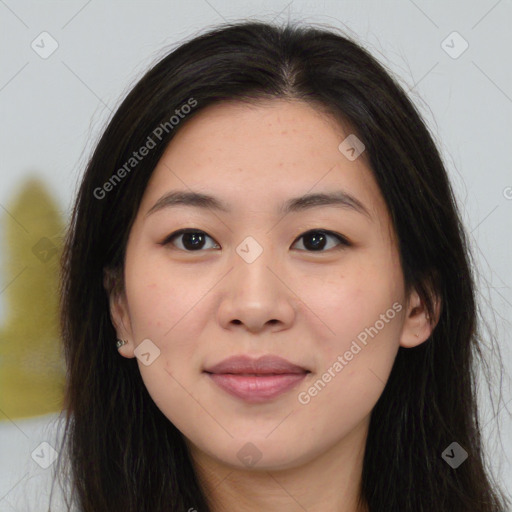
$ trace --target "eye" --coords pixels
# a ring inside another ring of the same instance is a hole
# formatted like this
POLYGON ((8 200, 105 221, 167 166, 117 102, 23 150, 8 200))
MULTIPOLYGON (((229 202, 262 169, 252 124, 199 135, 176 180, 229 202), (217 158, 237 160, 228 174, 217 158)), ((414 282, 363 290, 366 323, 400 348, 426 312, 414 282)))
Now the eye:
MULTIPOLYGON (((204 248, 205 237, 214 240, 204 232, 196 229, 186 228, 175 232, 169 235, 161 244, 165 246, 172 243, 177 238, 182 237, 182 247, 177 248, 191 253, 204 248)), ((330 237, 339 241, 338 245, 347 246, 351 245, 346 238, 339 234, 334 232, 323 230, 311 230, 299 236, 296 240, 304 239, 309 242, 303 244, 308 252, 322 252, 326 245, 325 240, 330 237)), ((215 243, 213 248, 220 248, 219 244, 215 243)))
MULTIPOLYGON (((204 245, 204 239, 207 238, 213 239, 200 230, 196 230, 191 228, 187 228, 175 232, 168 236, 160 245, 167 245, 172 242, 175 238, 179 237, 183 237, 183 244, 184 248, 179 248, 188 252, 193 252, 198 249, 202 249, 204 245)), ((216 248, 220 247, 217 243, 216 248)))
POLYGON ((337 245, 347 246, 351 245, 346 238, 339 234, 334 232, 322 230, 310 230, 300 236, 297 240, 304 238, 307 242, 302 244, 306 247, 310 247, 314 250, 307 252, 326 252, 321 250, 325 248, 326 244, 325 240, 329 237, 336 239, 340 243, 337 245))

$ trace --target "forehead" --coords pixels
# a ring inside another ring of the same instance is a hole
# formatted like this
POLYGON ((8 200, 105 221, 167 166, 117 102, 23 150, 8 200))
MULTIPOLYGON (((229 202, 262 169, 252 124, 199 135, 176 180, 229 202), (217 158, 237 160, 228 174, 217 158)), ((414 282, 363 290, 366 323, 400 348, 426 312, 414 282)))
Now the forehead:
POLYGON ((141 208, 147 212, 163 193, 176 189, 207 193, 223 200, 236 215, 248 210, 273 212, 288 199, 312 193, 343 190, 359 199, 371 212, 374 218, 381 220, 387 215, 385 203, 368 165, 365 153, 351 162, 340 150, 339 145, 350 135, 348 122, 343 125, 332 117, 306 103, 298 101, 273 100, 254 104, 249 104, 232 101, 219 103, 206 107, 180 127, 166 149, 149 182, 141 208))

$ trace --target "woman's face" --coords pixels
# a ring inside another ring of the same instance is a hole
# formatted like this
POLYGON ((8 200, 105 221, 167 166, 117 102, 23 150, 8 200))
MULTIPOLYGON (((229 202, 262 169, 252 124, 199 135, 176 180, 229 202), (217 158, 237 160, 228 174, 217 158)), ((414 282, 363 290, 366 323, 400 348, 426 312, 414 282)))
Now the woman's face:
POLYGON ((130 342, 119 350, 126 357, 136 357, 144 383, 158 408, 182 432, 192 450, 231 466, 282 469, 297 466, 346 443, 354 432, 363 432, 391 370, 399 345, 411 346, 427 339, 429 332, 414 308, 420 304, 414 293, 408 307, 394 234, 383 198, 353 138, 340 145, 348 136, 336 122, 303 103, 279 100, 254 107, 231 102, 208 107, 180 128, 159 162, 146 189, 128 241, 125 265, 125 294, 110 304, 118 335, 130 342), (233 355, 261 356, 276 355, 301 368, 295 372, 282 368, 281 376, 243 375, 226 375, 222 369, 214 377, 205 370, 233 355), (193 205, 171 200, 171 192, 207 194, 226 207, 220 210, 205 202, 193 205), (319 198, 290 203, 294 199, 313 194, 343 194, 355 199, 335 202, 319 198), (186 228, 197 234, 168 236, 186 228), (348 245, 333 234, 346 238, 348 245))

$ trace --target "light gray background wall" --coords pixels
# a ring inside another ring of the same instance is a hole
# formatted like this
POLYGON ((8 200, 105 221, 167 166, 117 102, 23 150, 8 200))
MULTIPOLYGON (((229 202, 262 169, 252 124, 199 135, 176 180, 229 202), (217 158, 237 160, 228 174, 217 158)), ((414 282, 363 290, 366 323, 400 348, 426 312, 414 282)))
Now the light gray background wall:
MULTIPOLYGON (((424 115, 441 148, 482 273, 480 288, 481 306, 496 330, 507 373, 511 375, 512 272, 510 268, 512 249, 512 129, 511 0, 451 1, 396 0, 392 1, 230 1, 226 0, 156 1, 28 1, 0 0, 0 145, 0 213, 25 176, 35 172, 45 179, 58 199, 63 213, 68 216, 78 177, 101 128, 121 98, 164 49, 224 20, 254 19, 283 21, 287 19, 329 24, 346 29, 397 75, 424 115), (47 56, 53 45, 59 44, 55 52, 47 56)), ((36 479, 47 474, 30 460, 30 452, 44 439, 33 423, 10 422, 0 410, 1 440, 0 509, 18 510, 14 495, 32 475, 36 479), (20 436, 20 427, 31 435, 20 436)), ((512 396, 509 379, 504 379, 502 400, 493 405, 482 392, 482 422, 490 461, 505 487, 512 490, 512 396), (496 436, 496 421, 501 425, 502 441, 496 436)), ((1 291, 15 276, 0 276, 1 291)), ((0 292, 0 323, 6 309, 0 292)), ((0 263, 5 240, 0 232, 0 263)))

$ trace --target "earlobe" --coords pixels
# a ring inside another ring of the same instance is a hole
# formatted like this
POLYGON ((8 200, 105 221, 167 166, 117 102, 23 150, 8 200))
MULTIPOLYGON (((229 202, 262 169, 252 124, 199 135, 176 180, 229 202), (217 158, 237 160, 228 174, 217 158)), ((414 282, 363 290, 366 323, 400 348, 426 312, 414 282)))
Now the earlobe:
POLYGON ((111 320, 116 331, 117 339, 113 340, 120 354, 127 358, 131 358, 135 357, 134 354, 133 338, 130 319, 124 294, 120 296, 113 296, 109 298, 110 308, 110 314, 111 320))
POLYGON ((407 348, 415 347, 428 340, 437 324, 440 316, 440 300, 437 296, 434 301, 435 318, 430 318, 424 305, 416 291, 414 291, 411 296, 410 305, 407 311, 407 315, 402 329, 402 333, 400 339, 400 346, 407 348))
POLYGON ((117 280, 117 276, 113 276, 112 271, 106 270, 104 273, 104 279, 103 283, 108 296, 109 306, 109 310, 111 321, 116 331, 117 339, 111 341, 124 357, 134 358, 134 348, 130 317, 125 294, 121 289, 117 280))

